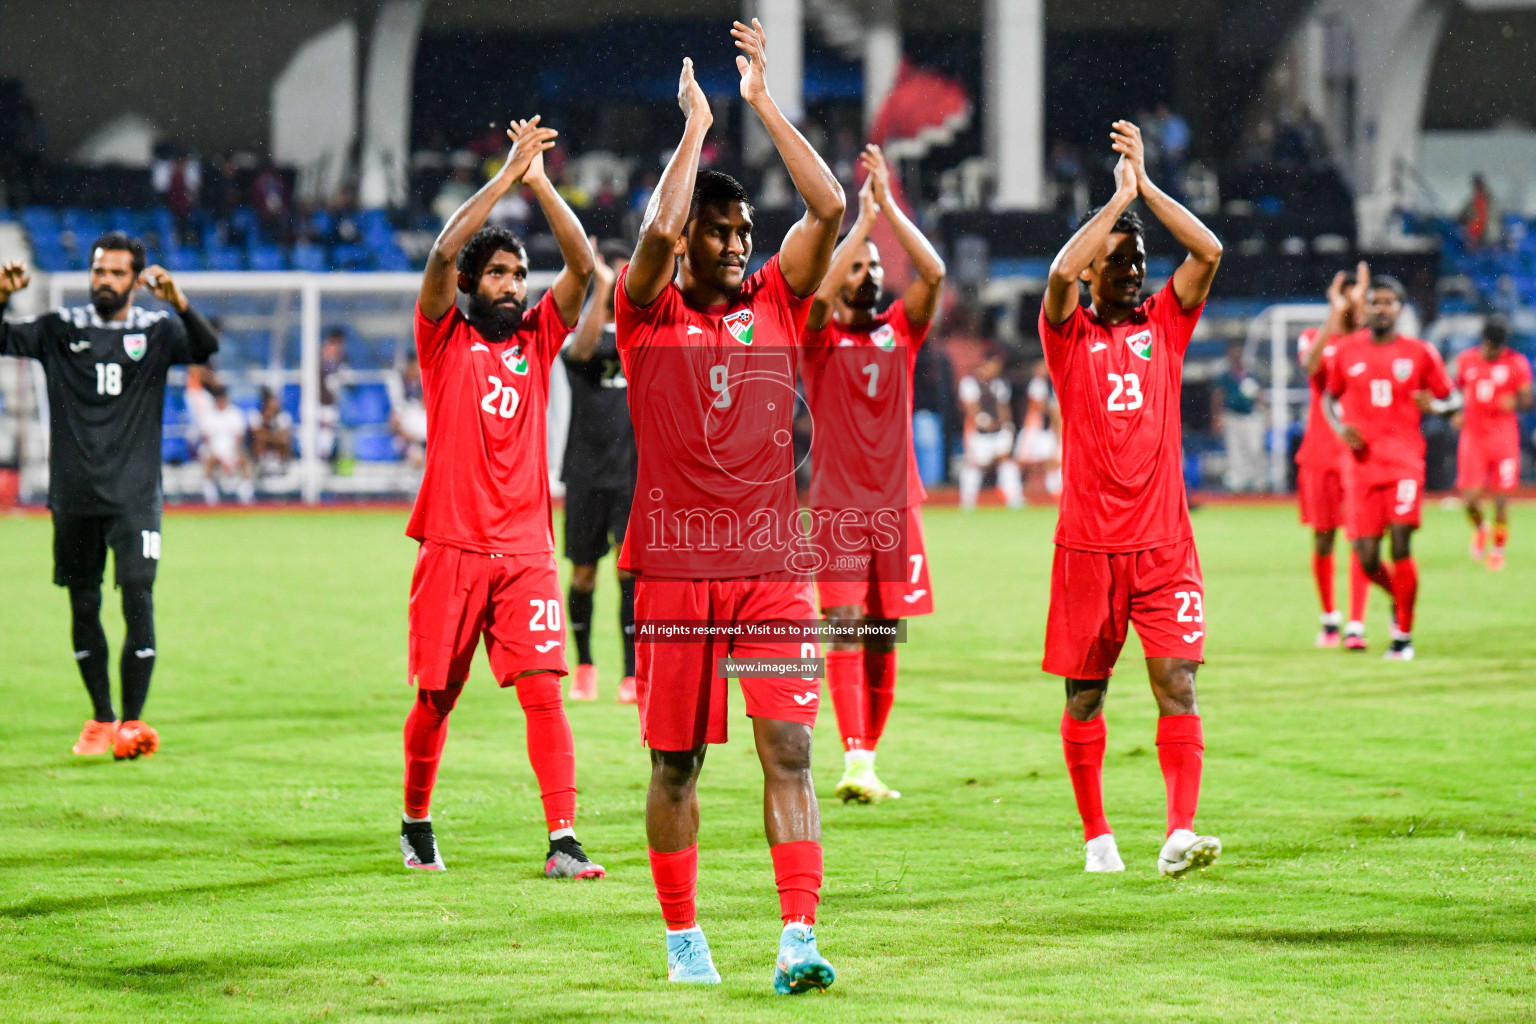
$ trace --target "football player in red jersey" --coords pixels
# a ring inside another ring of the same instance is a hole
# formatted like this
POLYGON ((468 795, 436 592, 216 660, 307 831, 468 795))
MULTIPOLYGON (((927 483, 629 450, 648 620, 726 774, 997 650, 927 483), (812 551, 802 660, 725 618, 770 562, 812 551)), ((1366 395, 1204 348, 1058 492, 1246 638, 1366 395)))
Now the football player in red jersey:
MULTIPOLYGON (((1411 634, 1418 583, 1417 567, 1411 553, 1411 535, 1419 525, 1425 470, 1425 443, 1420 427, 1421 412, 1435 410, 1434 400, 1449 398, 1452 388, 1439 354, 1423 340, 1401 336, 1396 330, 1404 299, 1403 286, 1390 276, 1373 277, 1366 299, 1366 328, 1339 338, 1327 370, 1325 414, 1351 453, 1345 462, 1346 529, 1365 575, 1391 593, 1395 612, 1387 660, 1411 660, 1414 655, 1411 634), (1389 570, 1381 561, 1381 539, 1390 530, 1393 567, 1389 570)), ((1346 624, 1346 636, 1363 636, 1363 623, 1354 620, 1346 624)), ((1328 345, 1334 339, 1327 328, 1318 343, 1328 345)))
MULTIPOLYGON (((698 169, 701 146, 713 120, 707 99, 685 59, 678 90, 686 129, 651 198, 632 260, 620 275, 616 292, 617 342, 627 379, 638 457, 635 502, 618 565, 636 575, 637 671, 642 729, 653 764, 645 815, 650 861, 665 924, 670 981, 715 984, 721 980, 696 917, 699 810, 696 787, 708 744, 726 742, 726 678, 716 660, 815 657, 819 644, 762 637, 751 630, 816 620, 811 584, 794 566, 805 543, 798 529, 792 445, 796 355, 810 302, 827 269, 844 211, 844 194, 832 172, 776 106, 766 87, 766 36, 756 21, 733 26, 741 95, 766 129, 807 208, 785 237, 779 253, 751 275, 753 211, 746 191, 728 174, 698 169), (718 632, 683 642, 658 642, 651 628, 667 623, 716 627, 718 632)), ((817 950, 813 926, 822 876, 819 814, 810 770, 811 730, 820 696, 816 672, 805 678, 766 677, 766 669, 742 672, 740 682, 764 774, 764 816, 784 923, 774 977, 775 991, 791 994, 829 986, 835 972, 817 950)))
POLYGON ((859 158, 867 176, 856 222, 835 251, 807 319, 802 375, 813 422, 811 500, 818 544, 827 561, 817 580, 821 612, 847 639, 834 639, 826 656, 826 675, 845 751, 845 771, 834 792, 841 800, 871 803, 900 796, 874 774, 876 748, 894 700, 897 664, 895 629, 899 618, 933 613, 932 588, 922 537, 920 506, 926 495, 917 470, 912 441, 912 373, 942 293, 946 265, 891 195, 887 162, 878 146, 870 145, 859 158), (878 249, 868 234, 883 213, 917 274, 902 296, 882 312, 875 312, 885 276, 878 249), (850 638, 861 627, 868 630, 862 640, 850 638))
POLYGON ((1159 874, 1176 877, 1210 864, 1221 852, 1220 840, 1193 831, 1203 763, 1203 733, 1194 682, 1204 649, 1203 580, 1193 539, 1182 475, 1180 405, 1183 359, 1222 257, 1222 243, 1196 217, 1149 180, 1139 128, 1123 119, 1112 126, 1116 190, 1111 201, 1091 215, 1053 260, 1038 326, 1063 421, 1063 477, 1043 668, 1066 679, 1067 702, 1061 725, 1064 752, 1084 830, 1088 872, 1119 872, 1125 868, 1103 811, 1102 774, 1106 729, 1102 710, 1110 676, 1132 623, 1140 637, 1159 714, 1156 742, 1166 789, 1167 836, 1158 857, 1159 874), (1189 254, 1165 286, 1147 300, 1140 298, 1147 264, 1141 222, 1129 208, 1139 197, 1189 254), (1092 306, 1080 304, 1079 283, 1086 283, 1092 306))
MULTIPOLYGON (((1344 525, 1342 465, 1347 451, 1328 423, 1321 406, 1326 378, 1326 362, 1337 346, 1316 344, 1324 328, 1307 328, 1298 338, 1298 359, 1309 384, 1310 400, 1304 436, 1295 457, 1297 469, 1297 495, 1301 522, 1313 528, 1314 542, 1312 565, 1321 607, 1320 628, 1315 641, 1318 647, 1339 647, 1343 620, 1335 604, 1334 551, 1337 529, 1344 525)), ((1364 290, 1368 283, 1368 269, 1362 261, 1353 280, 1344 272, 1337 273, 1327 291, 1331 317, 1339 317, 1347 329, 1363 318, 1364 290)), ((1359 572, 1357 560, 1351 558, 1351 607, 1358 601, 1360 610, 1351 618, 1361 618, 1367 589, 1359 572)))
POLYGON ((1458 486, 1474 529, 1470 553, 1475 560, 1486 557, 1489 570, 1502 570, 1508 531, 1508 497, 1519 484, 1520 440, 1517 411, 1532 408, 1532 368, 1523 354, 1508 348, 1508 322, 1500 316, 1490 316, 1485 323, 1480 346, 1462 352, 1456 362, 1455 383, 1463 396, 1464 406, 1458 450, 1458 486), (1493 496, 1494 518, 1492 545, 1488 547, 1488 530, 1480 506, 1485 495, 1493 496))
POLYGON ((557 134, 534 118, 512 123, 512 150, 496 175, 448 219, 429 255, 419 294, 414 327, 428 426, 424 475, 406 533, 420 542, 409 602, 409 678, 418 691, 405 725, 405 803, 400 847, 407 867, 441 871, 445 867, 432 830, 429 803, 451 711, 459 697, 482 636, 499 686, 515 687, 526 716, 527 751, 540 787, 549 837, 544 873, 551 877, 601 878, 604 869, 588 860, 573 832, 576 790, 573 741, 561 699, 561 677, 566 674, 562 604, 555 565, 546 459, 546 412, 551 365, 577 318, 595 260, 582 226, 545 174, 542 155, 557 134), (528 260, 522 243, 509 231, 482 226, 495 203, 519 181, 532 190, 555 236, 565 264, 552 286, 531 309, 526 307, 528 260))

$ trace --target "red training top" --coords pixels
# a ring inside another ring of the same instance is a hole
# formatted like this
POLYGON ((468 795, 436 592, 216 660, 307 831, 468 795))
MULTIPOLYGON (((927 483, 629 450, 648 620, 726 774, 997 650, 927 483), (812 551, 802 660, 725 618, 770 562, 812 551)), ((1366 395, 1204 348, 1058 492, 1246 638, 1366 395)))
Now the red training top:
POLYGON ((1204 305, 1182 309, 1170 283, 1141 304, 1128 320, 1112 326, 1101 321, 1091 310, 1079 305, 1062 325, 1052 325, 1041 308, 1039 331, 1063 421, 1062 456, 1063 487, 1055 543, 1060 547, 1093 552, 1124 552, 1160 547, 1192 537, 1182 473, 1180 401, 1183 358, 1204 305))
POLYGON ((427 416, 426 465, 406 532, 411 537, 483 553, 522 554, 553 552, 546 446, 546 415, 551 365, 570 330, 548 292, 524 316, 520 328, 503 341, 490 341, 470 325, 456 306, 439 321, 428 320, 417 305, 414 328, 427 416))
POLYGON ((820 331, 805 331, 802 375, 813 424, 810 505, 818 509, 898 509, 920 504, 927 498, 916 465, 911 429, 913 410, 912 379, 916 358, 931 325, 913 323, 906 314, 904 300, 899 299, 867 325, 845 325, 832 318, 820 331))
POLYGON ((626 377, 638 457, 637 479, 628 532, 618 561, 621 568, 644 577, 694 580, 739 578, 797 571, 796 554, 805 548, 798 517, 792 437, 798 346, 811 300, 794 295, 775 256, 748 278, 730 303, 706 310, 691 307, 674 281, 648 306, 638 307, 626 293, 627 268, 620 273, 615 292, 617 344, 626 377))
POLYGON ((1519 448, 1519 427, 1517 414, 1512 407, 1505 408, 1506 396, 1514 396, 1532 381, 1531 366, 1524 355, 1505 347, 1495 360, 1487 360, 1480 345, 1461 353, 1457 358, 1455 382, 1465 399, 1462 433, 1472 435, 1480 441, 1485 440, 1519 448))
MULTIPOLYGON (((1328 423, 1322 409, 1322 404, 1329 363, 1337 348, 1337 339, 1331 339, 1324 349, 1318 368, 1308 379, 1310 398, 1304 435, 1295 457, 1296 464, 1301 467, 1339 470, 1348 449, 1328 423)), ((1298 340, 1298 360, 1304 364, 1320 333, 1319 328, 1308 328, 1302 332, 1298 340)))
POLYGON ((1342 421, 1360 432, 1366 447, 1346 460, 1345 467, 1356 481, 1366 486, 1390 484, 1409 477, 1424 481, 1426 444, 1420 429, 1420 412, 1414 394, 1424 390, 1443 400, 1452 389, 1442 361, 1435 349, 1422 340, 1399 335, 1384 343, 1375 343, 1370 330, 1359 330, 1340 339, 1328 367, 1326 392, 1340 400, 1342 421))

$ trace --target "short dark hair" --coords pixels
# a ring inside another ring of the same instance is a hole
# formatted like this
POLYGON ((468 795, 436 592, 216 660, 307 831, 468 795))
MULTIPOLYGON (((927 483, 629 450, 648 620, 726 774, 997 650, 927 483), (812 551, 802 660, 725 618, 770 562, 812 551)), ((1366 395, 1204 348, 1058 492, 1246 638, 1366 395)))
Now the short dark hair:
POLYGON ((1384 289, 1393 292, 1399 302, 1406 302, 1406 291, 1402 283, 1396 278, 1390 275, 1380 274, 1382 275, 1372 275, 1368 290, 1372 292, 1384 289))
POLYGON ((1493 314, 1488 316, 1484 323, 1482 334, 1483 339, 1498 347, 1502 347, 1507 344, 1510 331, 1509 320, 1501 314, 1493 314))
POLYGON ((729 174, 711 169, 703 169, 698 171, 689 211, 689 221, 696 217, 701 207, 714 204, 740 202, 746 206, 749 217, 753 212, 753 206, 749 194, 741 183, 729 174))
MULTIPOLYGON (((1117 218, 1110 233, 1123 233, 1144 237, 1145 232, 1142 220, 1136 211, 1127 209, 1117 218)), ((1101 206, 1091 210, 1086 214, 1081 223, 1085 223, 1100 213, 1105 208, 1101 206)))
POLYGON ((456 263, 458 273, 468 276, 472 282, 477 284, 492 256, 499 251, 507 251, 516 254, 525 267, 528 263, 526 247, 518 236, 506 228, 491 226, 485 226, 478 230, 459 252, 456 263))
POLYGON ((120 231, 113 231, 102 235, 93 242, 89 251, 92 260, 97 249, 108 251, 125 251, 130 253, 132 270, 136 276, 143 271, 146 265, 146 250, 141 242, 120 231))

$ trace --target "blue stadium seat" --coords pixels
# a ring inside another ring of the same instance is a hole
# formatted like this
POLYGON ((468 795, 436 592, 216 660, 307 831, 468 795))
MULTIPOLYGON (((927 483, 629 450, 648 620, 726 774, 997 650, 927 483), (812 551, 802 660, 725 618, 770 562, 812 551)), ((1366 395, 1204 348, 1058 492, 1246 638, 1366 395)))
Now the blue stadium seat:
POLYGON ((401 272, 415 269, 411 260, 406 253, 391 241, 387 246, 376 248, 374 252, 374 261, 377 270, 401 272))
POLYGON ((328 271, 329 265, 325 251, 322 247, 308 243, 301 242, 295 245, 292 250, 291 257, 293 269, 317 273, 328 271))
POLYGON ((231 394, 231 403, 248 413, 258 412, 260 404, 260 396, 259 391, 247 390, 231 394))
POLYGON ((191 448, 186 438, 179 433, 173 434, 167 433, 162 436, 162 462, 177 465, 190 461, 192 457, 191 448))
POLYGON ((279 271, 287 269, 287 258, 282 249, 274 245, 266 244, 259 244, 248 247, 248 258, 249 266, 252 271, 279 271))
POLYGON ((50 207, 30 206, 23 209, 20 216, 21 222, 28 232, 33 234, 44 233, 56 235, 60 229, 57 211, 50 207))
POLYGON ((365 246, 352 244, 334 246, 331 255, 331 265, 336 269, 357 271, 371 269, 371 252, 365 246))
POLYGON ((185 391, 182 387, 169 386, 165 390, 162 421, 165 426, 184 425, 190 421, 190 413, 185 400, 185 391))
POLYGON ((208 269, 216 271, 239 271, 245 269, 242 253, 236 248, 225 246, 215 246, 207 249, 206 254, 208 269))
POLYGON ((398 460, 399 455, 396 449, 395 439, 387 429, 374 428, 358 431, 352 438, 353 455, 358 462, 393 462, 398 460))
POLYGON ((165 248, 163 255, 163 266, 173 272, 194 271, 202 269, 202 263, 199 253, 195 250, 179 246, 165 248))
POLYGON ((50 272, 61 272, 78 269, 77 263, 72 253, 58 246, 36 246, 34 250, 34 260, 40 269, 50 272))
POLYGON ((284 410, 288 412, 296 425, 301 420, 302 390, 301 385, 294 383, 283 384, 281 403, 284 410))
POLYGON ((369 382, 352 386, 345 391, 341 398, 340 421, 344 425, 353 427, 388 423, 390 411, 390 402, 388 392, 384 384, 379 382, 369 382))

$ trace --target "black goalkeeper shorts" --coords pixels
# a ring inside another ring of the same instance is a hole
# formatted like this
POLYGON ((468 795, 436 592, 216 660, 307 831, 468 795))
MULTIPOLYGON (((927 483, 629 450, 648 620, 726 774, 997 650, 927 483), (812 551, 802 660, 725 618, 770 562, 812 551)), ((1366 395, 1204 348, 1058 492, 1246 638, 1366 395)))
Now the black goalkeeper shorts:
POLYGON ((103 580, 107 549, 113 551, 116 585, 154 582, 161 551, 161 511, 155 509, 102 516, 53 513, 54 539, 54 583, 62 587, 99 586, 103 580))
POLYGON ((633 493, 631 488, 596 489, 572 488, 567 490, 564 501, 564 556, 575 565, 595 565, 610 549, 610 537, 614 547, 622 547, 628 521, 633 493))

